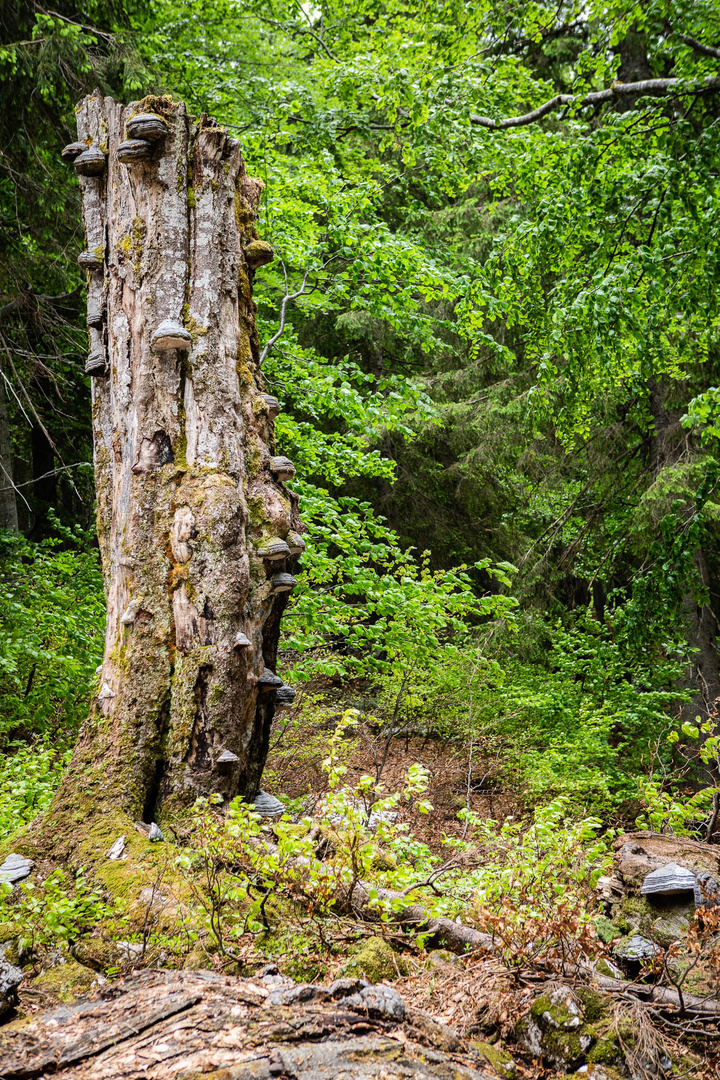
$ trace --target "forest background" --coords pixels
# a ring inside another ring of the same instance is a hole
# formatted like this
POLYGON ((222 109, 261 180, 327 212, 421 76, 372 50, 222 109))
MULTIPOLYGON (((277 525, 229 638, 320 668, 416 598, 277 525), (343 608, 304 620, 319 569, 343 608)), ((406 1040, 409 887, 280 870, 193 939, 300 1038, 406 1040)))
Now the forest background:
POLYGON ((281 675, 303 691, 276 736, 298 776, 326 751, 328 719, 353 705, 382 745, 401 735, 450 746, 464 764, 459 796, 505 790, 520 813, 562 797, 574 813, 627 824, 644 815, 703 835, 716 781, 686 749, 712 730, 720 686, 715 636, 720 589, 717 439, 720 435, 719 262, 720 98, 705 81, 718 74, 717 5, 713 0, 586 3, 327 2, 310 8, 287 0, 164 0, 41 4, 3 0, 0 18, 0 422, 0 830, 6 835, 48 804, 89 703, 102 653, 104 603, 94 527, 89 381, 83 374, 86 334, 79 189, 59 153, 75 137, 74 104, 95 86, 124 100, 165 92, 220 120, 241 142, 249 173, 265 183, 258 228, 276 252, 255 287, 266 387, 284 403, 276 425, 278 450, 293 459, 309 547, 282 633, 281 675), (583 107, 582 96, 615 83, 681 79, 667 91, 583 107), (526 113, 558 94, 576 96, 533 123, 498 129, 491 120, 526 113))

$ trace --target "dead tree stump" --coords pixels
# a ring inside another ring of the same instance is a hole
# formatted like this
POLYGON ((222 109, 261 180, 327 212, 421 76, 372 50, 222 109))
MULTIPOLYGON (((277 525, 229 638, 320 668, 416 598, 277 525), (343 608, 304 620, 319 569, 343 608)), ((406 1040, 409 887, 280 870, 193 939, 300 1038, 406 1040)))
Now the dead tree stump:
POLYGON ((278 678, 274 675, 281 614, 288 600, 287 577, 303 548, 296 498, 272 470, 276 400, 264 391, 251 287, 256 269, 273 254, 253 228, 263 184, 247 177, 238 141, 204 115, 196 122, 183 105, 163 96, 124 106, 95 92, 78 106, 78 142, 63 152, 80 177, 87 248, 79 258, 88 275, 88 323, 98 532, 107 600, 105 652, 95 698, 53 810, 119 808, 132 819, 167 820, 201 794, 255 797, 266 757, 278 678), (284 571, 282 590, 273 582, 284 571))

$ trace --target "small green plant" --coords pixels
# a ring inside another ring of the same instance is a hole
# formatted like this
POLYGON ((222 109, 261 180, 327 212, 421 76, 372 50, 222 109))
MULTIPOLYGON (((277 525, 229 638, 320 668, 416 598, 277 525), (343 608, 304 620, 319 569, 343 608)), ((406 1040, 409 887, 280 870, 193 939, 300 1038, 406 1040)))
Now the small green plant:
POLYGON ((221 953, 232 960, 237 958, 232 945, 246 933, 261 934, 271 930, 273 914, 284 903, 284 918, 299 924, 315 921, 316 928, 348 907, 358 886, 368 889, 370 905, 375 907, 381 919, 390 919, 399 902, 382 894, 382 886, 404 884, 416 874, 419 862, 426 869, 435 861, 426 847, 418 844, 413 864, 408 860, 400 867, 392 849, 403 850, 409 827, 396 819, 400 803, 412 803, 422 814, 433 809, 424 797, 429 777, 423 765, 410 766, 402 789, 388 794, 368 776, 363 776, 353 788, 346 786, 346 736, 357 725, 358 713, 348 709, 336 726, 323 767, 328 785, 317 820, 306 817, 296 824, 285 818, 268 827, 249 805, 238 799, 231 804, 226 818, 218 814, 216 801, 203 799, 197 802, 194 823, 195 848, 179 857, 177 864, 187 872, 206 930, 221 953))
POLYGON ((542 960, 564 972, 584 958, 597 956, 604 950, 593 927, 598 905, 593 887, 597 878, 610 861, 609 836, 597 837, 602 823, 594 817, 575 822, 569 816, 569 799, 559 798, 537 811, 529 828, 511 817, 501 825, 495 822, 475 820, 475 840, 482 845, 482 865, 472 876, 476 884, 473 906, 479 925, 497 940, 505 963, 513 969, 542 960))
POLYGON ((113 915, 115 911, 87 881, 82 868, 74 875, 58 867, 42 882, 26 881, 19 884, 17 900, 14 896, 7 905, 6 917, 15 926, 19 954, 34 958, 44 951, 58 948, 64 951, 72 947, 78 940, 96 927, 99 922, 113 915))
POLYGON ((711 843, 720 826, 720 789, 717 778, 720 774, 720 727, 716 716, 704 721, 698 716, 695 723, 686 721, 666 735, 666 743, 672 747, 674 759, 671 769, 661 760, 658 743, 655 748, 649 778, 639 781, 639 792, 644 805, 644 811, 637 821, 638 826, 662 833, 669 832, 679 836, 700 837, 711 843), (698 778, 706 780, 698 790, 698 778))

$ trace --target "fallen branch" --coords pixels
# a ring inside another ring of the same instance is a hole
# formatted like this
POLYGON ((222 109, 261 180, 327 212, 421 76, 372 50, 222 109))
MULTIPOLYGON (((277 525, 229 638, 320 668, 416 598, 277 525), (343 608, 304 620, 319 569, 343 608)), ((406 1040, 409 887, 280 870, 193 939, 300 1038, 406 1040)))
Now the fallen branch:
MULTIPOLYGON (((438 944, 459 955, 465 955, 469 952, 483 952, 495 955, 500 950, 493 936, 445 917, 432 917, 419 903, 401 908, 396 914, 398 922, 434 939, 438 944)), ((634 996, 649 1002, 673 1007, 697 1018, 720 1019, 720 1001, 682 993, 682 999, 677 991, 665 987, 624 981, 597 974, 591 965, 581 965, 580 972, 606 992, 634 996)), ((368 886, 358 881, 354 887, 349 908, 356 916, 373 921, 378 919, 377 901, 393 903, 404 898, 403 892, 386 889, 377 889, 377 900, 371 899, 368 886)))

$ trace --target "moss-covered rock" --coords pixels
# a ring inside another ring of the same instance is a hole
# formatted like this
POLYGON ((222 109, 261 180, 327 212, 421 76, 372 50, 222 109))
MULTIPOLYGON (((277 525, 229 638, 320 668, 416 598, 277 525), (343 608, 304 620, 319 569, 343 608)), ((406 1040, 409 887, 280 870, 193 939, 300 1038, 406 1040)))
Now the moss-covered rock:
POLYGON ((343 976, 350 976, 363 977, 372 983, 377 983, 384 980, 391 980, 407 973, 406 965, 386 940, 377 935, 368 939, 360 950, 345 964, 340 973, 343 976))
POLYGON ((663 948, 667 948, 674 942, 683 937, 690 924, 687 909, 683 907, 675 909, 656 919, 652 925, 650 933, 653 940, 663 948))
POLYGON ((595 926, 598 936, 604 943, 608 944, 621 935, 621 930, 609 919, 605 916, 600 915, 595 920, 595 926))
POLYGON ((32 986, 53 995, 62 1001, 70 1001, 88 992, 96 982, 97 976, 95 972, 89 968, 72 959, 66 961, 44 971, 34 980, 32 986))
POLYGON ((380 848, 375 848, 371 864, 371 868, 376 871, 383 872, 390 872, 397 869, 397 861, 395 857, 392 853, 380 848))
POLYGON ((597 1039, 597 1034, 592 1026, 585 1021, 582 1002, 570 988, 560 986, 541 996, 534 1001, 528 1013, 521 1018, 516 1028, 515 1034, 518 1042, 532 1053, 557 1069, 574 1070, 584 1062, 588 1051, 597 1039))
POLYGON ((516 1076, 517 1068, 514 1060, 510 1054, 502 1048, 484 1041, 471 1040, 469 1044, 472 1050, 500 1076, 512 1078, 516 1076))

